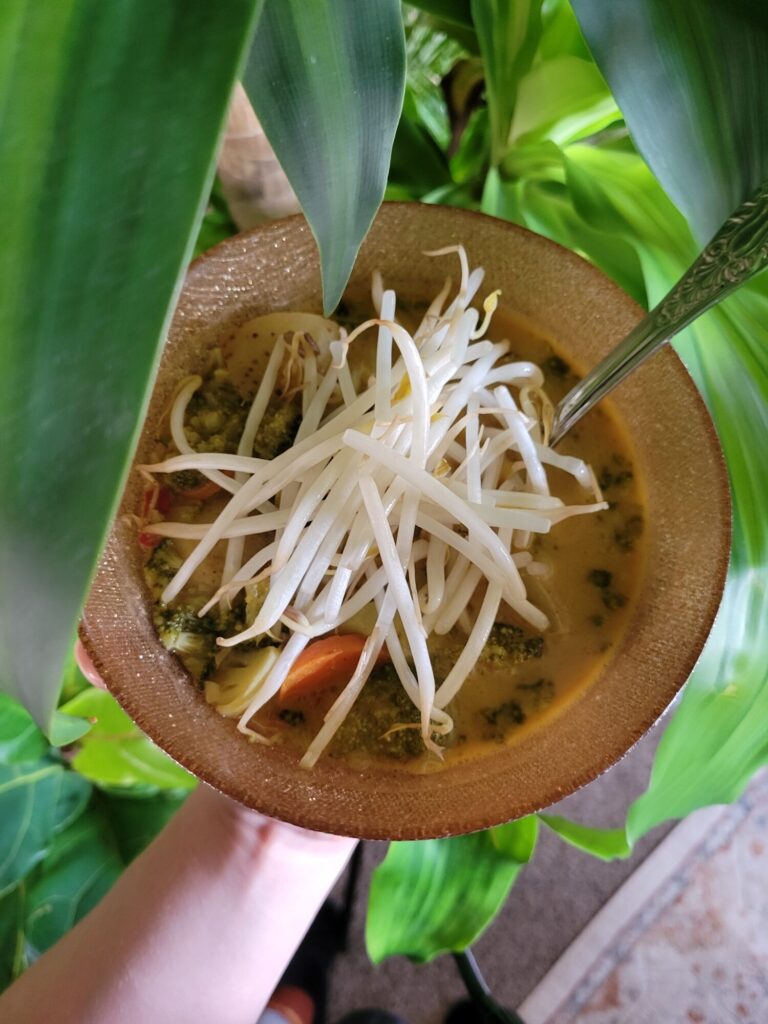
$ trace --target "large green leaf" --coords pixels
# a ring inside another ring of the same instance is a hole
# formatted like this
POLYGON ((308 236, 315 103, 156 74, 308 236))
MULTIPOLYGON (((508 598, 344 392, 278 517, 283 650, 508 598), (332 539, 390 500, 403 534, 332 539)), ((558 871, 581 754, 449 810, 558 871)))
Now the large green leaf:
POLYGON ((520 80, 531 67, 541 33, 541 0, 472 0, 471 7, 485 69, 486 88, 491 130, 491 156, 494 164, 499 163, 507 152, 520 80))
POLYGON ((17 885, 44 856, 54 837, 78 817, 84 809, 91 792, 91 787, 87 781, 56 762, 46 759, 21 765, 0 766, 0 897, 17 885))
POLYGON ((366 942, 369 955, 375 964, 394 954, 406 955, 419 962, 427 961, 444 952, 465 950, 489 924, 503 904, 520 870, 533 854, 537 836, 537 819, 529 817, 487 831, 448 839, 392 843, 385 859, 377 868, 372 878, 366 927, 366 942))
POLYGON ((408 121, 423 128, 442 149, 447 149, 451 139, 451 127, 443 82, 460 60, 466 56, 466 52, 461 45, 445 33, 435 29, 430 19, 413 12, 406 20, 406 90, 403 114, 408 114, 408 121))
POLYGON ((237 228, 232 219, 222 189, 220 180, 216 177, 209 198, 207 208, 198 232, 192 255, 196 257, 237 232, 237 228))
POLYGON ((110 787, 148 787, 152 790, 163 789, 192 789, 196 780, 149 740, 130 719, 110 694, 105 691, 91 687, 76 696, 62 708, 62 717, 73 715, 90 720, 93 726, 81 740, 72 761, 73 768, 82 775, 98 785, 110 787))
POLYGON ((684 3, 664 0, 572 0, 589 45, 622 110, 639 149, 700 240, 707 241, 725 219, 768 174, 768 117, 765 110, 768 91, 768 7, 757 0, 698 0, 684 3))
POLYGON ((8 0, 0 6, 0 157, 2 244, 0 255, 0 686, 23 700, 41 725, 49 726, 66 651, 130 454, 152 369, 212 173, 213 156, 228 99, 255 16, 256 0, 211 4, 203 0, 60 0, 38 3, 8 0))
POLYGON ((142 796, 133 791, 102 793, 98 794, 98 802, 108 820, 122 860, 127 863, 140 853, 169 822, 186 798, 188 791, 178 790, 162 790, 152 795, 142 796))
POLYGON ((396 133, 393 147, 389 183, 389 192, 394 187, 400 190, 399 198, 411 198, 450 182, 448 163, 430 136, 417 120, 411 120, 404 111, 396 133))
POLYGON ((37 726, 29 713, 16 701, 4 694, 0 694, 0 764, 7 765, 16 763, 33 762, 39 760, 47 750, 47 743, 44 736, 37 726))
POLYGON ((21 884, 0 899, 0 994, 21 972, 25 964, 23 918, 25 887, 21 884))
POLYGON ((470 0, 408 0, 410 6, 416 7, 444 21, 468 30, 473 28, 471 5, 470 0))
POLYGON ((383 198, 394 137, 403 100, 405 77, 404 34, 399 0, 267 0, 242 81, 267 136, 297 196, 318 243, 321 260, 325 311, 329 314, 340 299, 362 241, 383 198))
POLYGON ((632 846, 628 840, 625 828, 609 829, 595 829, 559 816, 539 814, 540 820, 565 841, 571 845, 600 859, 608 861, 629 856, 632 846))
POLYGON ((24 929, 26 942, 33 956, 42 953, 57 941, 104 896, 121 872, 123 864, 107 821, 97 809, 89 809, 54 839, 36 877, 26 888, 24 929))
POLYGON ((562 55, 536 64, 520 81, 517 100, 511 126, 511 136, 515 149, 521 140, 546 138, 558 144, 571 142, 599 131, 620 118, 620 113, 604 79, 593 62, 570 55, 562 55))
POLYGON ((590 53, 573 10, 570 0, 545 0, 542 6, 542 36, 536 60, 542 60, 569 55, 591 60, 590 53))

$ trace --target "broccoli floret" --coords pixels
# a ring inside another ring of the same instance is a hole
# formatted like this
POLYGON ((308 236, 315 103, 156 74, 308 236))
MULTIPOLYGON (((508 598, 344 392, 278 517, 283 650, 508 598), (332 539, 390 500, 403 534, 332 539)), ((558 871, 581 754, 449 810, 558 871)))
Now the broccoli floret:
MULTIPOLYGON (((198 452, 235 453, 237 449, 248 413, 248 406, 230 380, 227 371, 218 369, 214 371, 190 399, 185 419, 185 431, 190 445, 198 452)), ((273 397, 269 403, 255 438, 253 452, 256 458, 272 459, 292 445, 301 420, 301 408, 299 398, 285 399, 273 397)), ((171 486, 178 490, 194 490, 204 479, 194 472, 181 471, 170 478, 171 486)))
POLYGON ((526 700, 530 702, 535 710, 548 706, 554 698, 555 690, 554 680, 547 678, 540 678, 530 682, 517 683, 516 688, 526 700))
POLYGON ((412 703, 405 692, 392 665, 386 664, 375 669, 350 713, 336 735, 330 750, 336 757, 357 750, 398 760, 408 760, 419 756, 424 750, 419 727, 420 716, 418 710, 412 703), (404 724, 410 727, 389 733, 393 727, 404 724))
POLYGON ((587 577, 588 581, 601 590, 602 603, 610 610, 615 610, 622 607, 626 604, 627 599, 625 595, 611 589, 611 585, 613 580, 613 574, 607 570, 601 569, 595 569, 590 571, 587 577))
POLYGON ((526 716, 520 704, 514 700, 507 700, 496 707, 483 709, 479 712, 490 727, 494 728, 499 727, 503 729, 511 724, 520 725, 525 721, 526 716))
POLYGON ((288 400, 272 398, 267 408, 254 440, 253 455, 258 458, 271 459, 290 448, 295 438, 301 419, 300 407, 296 399, 288 400))
POLYGON ((230 605, 222 607, 218 602, 208 614, 219 636, 229 636, 241 632, 245 627, 245 603, 241 595, 237 595, 230 605))
POLYGON ((206 483, 206 479, 204 475, 194 470, 182 470, 167 475, 166 482, 174 491, 182 493, 193 492, 202 486, 206 483))
POLYGON ((216 370, 193 395, 188 405, 185 420, 185 432, 191 447, 199 452, 236 453, 248 411, 248 407, 224 370, 216 370))
POLYGON ((216 628, 213 619, 209 616, 200 617, 189 608, 160 607, 155 610, 154 621, 160 640, 167 649, 178 656, 194 681, 200 684, 208 678, 215 667, 216 643, 216 628))
POLYGON ((633 471, 630 462, 620 454, 614 454, 611 459, 610 464, 602 468, 598 477, 598 482, 601 489, 605 490, 611 487, 620 486, 633 478, 633 471))
POLYGON ((614 532, 614 539, 621 550, 626 552, 633 550, 636 541, 643 533, 644 524, 642 515, 636 514, 628 517, 623 526, 614 532))
POLYGON ((159 601, 163 592, 182 564, 183 560, 171 539, 165 539, 154 549, 149 559, 144 565, 144 575, 148 586, 155 600, 159 601))
POLYGON ((480 661, 493 662, 510 661, 514 663, 522 662, 532 658, 538 658, 542 656, 544 647, 544 638, 539 636, 526 636, 523 630, 516 626, 496 623, 493 627, 486 643, 480 656, 480 661))
POLYGON ((568 376, 573 372, 570 365, 563 359, 559 356, 553 355, 544 360, 542 367, 546 374, 562 378, 568 376))
POLYGON ((602 589, 610 587, 613 579, 612 573, 607 570, 601 569, 593 569, 588 573, 587 580, 593 585, 602 589))

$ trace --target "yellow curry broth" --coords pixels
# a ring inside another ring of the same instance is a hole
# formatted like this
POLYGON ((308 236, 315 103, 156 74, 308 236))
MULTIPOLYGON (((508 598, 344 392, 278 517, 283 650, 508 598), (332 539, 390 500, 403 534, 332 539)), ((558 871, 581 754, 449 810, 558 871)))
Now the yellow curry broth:
MULTIPOLYGON (((394 760, 412 772, 439 769, 442 764, 479 755, 517 737, 560 709, 599 673, 620 639, 631 615, 642 574, 643 492, 634 468, 629 439, 607 403, 590 413, 557 447, 561 453, 580 457, 594 468, 610 507, 604 512, 574 517, 554 526, 550 534, 536 538, 531 549, 535 559, 551 568, 547 578, 524 577, 531 600, 545 611, 551 621, 540 656, 516 663, 506 659, 479 662, 448 709, 455 719, 455 730, 445 741, 447 752, 445 763, 424 752, 411 759, 400 758, 402 744, 388 751, 386 742, 378 743, 376 755, 350 748, 347 741, 332 743, 327 756, 340 756, 361 768, 372 759, 394 760)), ((515 357, 530 360, 544 368, 546 393, 556 403, 578 380, 563 355, 519 318, 498 312, 488 336, 493 340, 510 339, 515 357)), ((283 727, 286 741, 302 752, 315 735, 338 690, 283 704, 278 696, 256 718, 268 727, 283 727)), ((455 629, 446 636, 430 640, 438 683, 463 645, 464 634, 455 629)), ((590 499, 572 476, 552 467, 547 467, 553 493, 567 504, 578 504, 590 499)), ((522 626, 508 609, 499 615, 500 621, 522 626)), ((371 365, 370 346, 359 346, 364 365, 371 365)), ((529 627, 524 627, 527 638, 535 636, 529 627)), ((354 345, 349 360, 354 362, 354 345)))
MULTIPOLYGON (((539 643, 534 632, 503 607, 498 622, 520 627, 533 654, 519 661, 500 652, 479 662, 448 709, 455 721, 454 732, 443 739, 447 752, 444 762, 424 751, 418 734, 418 712, 410 703, 390 667, 378 671, 364 689, 351 716, 325 755, 345 758, 354 768, 382 760, 410 771, 431 771, 460 759, 473 758, 515 739, 563 709, 578 691, 595 679, 620 639, 632 613, 642 574, 644 495, 633 464, 630 441, 606 402, 582 420, 557 448, 560 453, 578 456, 593 467, 610 507, 606 511, 574 517, 554 526, 549 534, 535 537, 531 550, 534 559, 548 568, 546 577, 523 576, 532 602, 544 610, 552 624, 539 643)), ((277 737, 301 756, 319 729, 342 684, 324 692, 283 701, 277 695, 255 717, 251 725, 277 737)), ((565 355, 522 320, 497 310, 489 335, 492 340, 510 339, 511 357, 531 360, 544 369, 546 394, 556 403, 577 381, 565 355)), ((429 642, 439 686, 464 644, 464 634, 456 628, 445 637, 433 636, 429 642)), ((350 365, 358 388, 365 385, 375 363, 375 331, 350 347, 350 365)), ((582 504, 592 500, 571 475, 547 466, 552 492, 566 504, 582 504)), ((234 651, 212 676, 215 682, 225 681, 227 664, 242 664, 244 655, 234 651)), ((201 505, 197 521, 212 520, 222 498, 201 505)), ((366 631, 366 613, 340 631, 366 631)), ((254 368, 266 360, 265 350, 250 364, 249 390, 255 386, 254 368)), ((220 575, 221 549, 212 576, 220 575)))

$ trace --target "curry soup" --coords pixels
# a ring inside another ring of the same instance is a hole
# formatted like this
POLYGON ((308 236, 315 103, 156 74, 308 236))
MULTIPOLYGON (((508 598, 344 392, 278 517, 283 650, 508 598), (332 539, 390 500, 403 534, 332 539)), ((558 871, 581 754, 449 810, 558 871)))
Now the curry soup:
MULTIPOLYGON (((526 731, 562 709, 578 690, 593 680, 618 644, 631 616, 643 569, 644 499, 629 440, 607 402, 592 412, 557 447, 591 465, 608 508, 557 523, 548 533, 519 537, 537 570, 526 575, 527 598, 547 615, 551 625, 539 632, 503 603, 474 669, 446 709, 454 729, 436 739, 444 757, 425 750, 419 726, 420 712, 399 682, 392 663, 383 655, 330 744, 324 756, 343 758, 355 769, 381 762, 407 771, 432 771, 466 758, 475 758, 500 743, 512 743, 526 731)), ((175 600, 163 605, 159 595, 197 542, 196 538, 164 538, 147 531, 147 520, 195 524, 213 522, 230 497, 193 470, 169 474, 160 490, 151 494, 140 539, 149 548, 145 575, 156 607, 158 632, 222 711, 255 658, 277 658, 279 630, 232 648, 209 643, 211 637, 241 629, 254 616, 251 605, 264 601, 268 578, 230 601, 220 601, 202 618, 196 614, 218 589, 226 557, 226 541, 220 540, 175 600)), ((221 353, 214 353, 203 384, 187 404, 184 431, 194 451, 236 452, 249 402, 270 356, 263 337, 253 339, 253 352, 244 362, 242 356, 242 331, 222 341, 221 353)), ((342 677, 305 692, 278 693, 256 712, 250 725, 269 741, 294 749, 298 760, 320 730, 327 713, 348 680, 342 677)), ((520 319, 497 311, 487 335, 492 342, 506 339, 512 344, 503 361, 528 360, 544 371, 544 390, 554 404, 577 382, 567 356, 520 319)), ((303 416, 300 391, 292 390, 289 369, 282 397, 272 396, 252 445, 253 456, 269 460, 289 448, 303 416)), ((457 623, 442 635, 432 632, 427 642, 437 688, 454 667, 488 583, 482 581, 457 623)), ((553 466, 547 468, 552 493, 568 507, 585 501, 583 486, 571 475, 553 466)), ((358 387, 375 369, 375 336, 349 348, 349 366, 358 387)), ((372 601, 334 631, 340 634, 370 634, 376 622, 376 609, 372 601)), ((244 538, 243 560, 252 557, 266 541, 265 534, 244 538)), ((158 457, 176 450, 169 434, 160 439, 158 457)), ((415 587, 425 587, 424 567, 415 570, 415 587)), ((398 621, 398 632, 409 657, 407 635, 398 621)), ((231 714, 243 705, 229 700, 231 714)), ((445 584, 450 587, 450 560, 445 584)))

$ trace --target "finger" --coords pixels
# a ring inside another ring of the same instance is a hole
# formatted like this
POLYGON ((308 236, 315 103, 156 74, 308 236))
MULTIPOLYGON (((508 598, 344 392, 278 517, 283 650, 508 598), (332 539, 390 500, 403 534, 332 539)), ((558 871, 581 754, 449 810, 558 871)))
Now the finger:
POLYGON ((301 1024, 312 1024, 315 1016, 315 1009, 313 1000, 307 993, 298 987, 281 985, 273 994, 268 1004, 266 1012, 256 1024, 301 1024))
POLYGON ((106 685, 94 666, 89 655, 85 649, 81 641, 78 639, 75 644, 74 655, 80 670, 89 682, 96 687, 106 690, 106 685))

